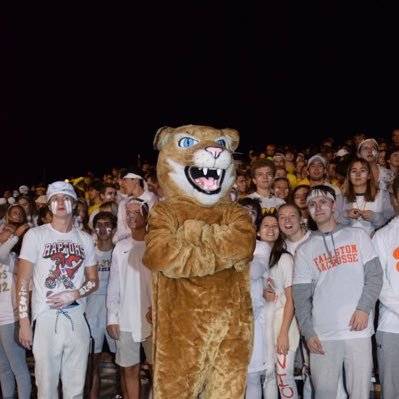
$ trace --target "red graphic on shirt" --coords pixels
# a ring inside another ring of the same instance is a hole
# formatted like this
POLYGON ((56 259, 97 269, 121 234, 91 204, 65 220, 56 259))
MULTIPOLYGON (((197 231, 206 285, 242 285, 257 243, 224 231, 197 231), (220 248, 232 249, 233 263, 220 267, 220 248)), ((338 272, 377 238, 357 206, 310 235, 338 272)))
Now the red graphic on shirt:
POLYGON ((74 288, 73 279, 75 274, 82 264, 84 259, 84 248, 77 244, 69 242, 59 242, 52 244, 46 244, 43 256, 45 258, 50 258, 54 263, 49 271, 49 275, 45 281, 45 287, 52 289, 58 285, 62 285, 66 288, 74 288))
MULTIPOLYGON (((393 257, 398 260, 399 260, 399 247, 397 247, 393 252, 393 257)), ((396 268, 399 273, 399 261, 396 265, 396 268)))
POLYGON ((330 255, 326 252, 320 255, 313 259, 313 261, 319 272, 322 272, 338 266, 342 264, 353 263, 358 262, 359 258, 358 253, 358 249, 356 244, 348 244, 350 245, 345 245, 335 248, 335 251, 330 251, 330 255))

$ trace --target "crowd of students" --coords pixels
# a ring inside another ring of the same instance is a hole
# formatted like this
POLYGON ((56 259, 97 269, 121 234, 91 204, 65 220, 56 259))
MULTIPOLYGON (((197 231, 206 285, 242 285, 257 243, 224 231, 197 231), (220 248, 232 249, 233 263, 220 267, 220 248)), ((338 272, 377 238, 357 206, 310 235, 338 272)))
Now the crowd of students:
MULTIPOLYGON (((399 221, 396 217, 399 201, 399 130, 393 130, 391 144, 359 134, 337 149, 331 138, 324 140, 320 148, 298 151, 290 146, 267 145, 266 151, 250 151, 248 160, 237 159, 237 178, 230 196, 247 209, 257 233, 257 244, 251 266, 251 291, 255 321, 254 350, 248 370, 246 399, 295 398, 299 396, 294 377, 295 369, 300 369, 304 379, 303 398, 368 398, 371 374, 378 371, 384 398, 399 398, 399 388, 396 376, 399 365, 399 297, 397 228, 399 221), (377 346, 373 349, 372 338, 376 327, 377 346), (373 364, 373 352, 376 348, 378 363, 373 364)), ((32 350, 35 361, 35 381, 40 398, 57 398, 60 379, 64 398, 82 397, 84 389, 88 398, 98 398, 100 390, 99 362, 105 338, 121 370, 122 397, 137 398, 140 392, 139 371, 144 352, 147 363, 151 364, 151 275, 142 263, 147 218, 153 205, 164 198, 153 167, 146 170, 132 167, 113 170, 101 179, 86 176, 34 187, 20 186, 16 193, 6 189, 0 203, 0 378, 3 398, 13 397, 16 388, 20 399, 29 398, 32 390, 25 349, 32 350), (94 338, 90 353, 87 343, 90 337, 94 338)))

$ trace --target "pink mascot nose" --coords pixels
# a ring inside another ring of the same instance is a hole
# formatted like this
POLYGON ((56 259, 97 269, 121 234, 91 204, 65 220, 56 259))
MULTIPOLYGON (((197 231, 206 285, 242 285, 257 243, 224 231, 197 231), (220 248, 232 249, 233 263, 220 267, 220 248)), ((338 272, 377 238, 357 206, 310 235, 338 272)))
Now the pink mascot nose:
POLYGON ((218 147, 206 147, 205 150, 211 153, 215 159, 218 158, 218 157, 223 150, 222 148, 218 147))

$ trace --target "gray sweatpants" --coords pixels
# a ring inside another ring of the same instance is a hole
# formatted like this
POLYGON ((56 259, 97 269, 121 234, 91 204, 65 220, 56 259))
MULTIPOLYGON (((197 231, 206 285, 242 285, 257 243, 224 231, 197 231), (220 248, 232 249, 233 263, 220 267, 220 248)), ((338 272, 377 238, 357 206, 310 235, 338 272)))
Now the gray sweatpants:
POLYGON ((382 395, 384 399, 399 399, 399 334, 378 331, 376 332, 377 352, 377 356, 382 395))
POLYGON ((82 306, 77 306, 74 308, 61 311, 55 310, 48 310, 40 314, 36 321, 36 326, 32 348, 35 360, 35 371, 36 383, 38 390, 38 398, 43 399, 51 399, 58 398, 58 386, 60 376, 62 381, 63 395, 63 399, 82 399, 84 387, 90 339, 89 327, 84 317, 82 306))
POLYGON ((372 373, 372 351, 371 338, 357 338, 356 339, 329 341, 321 341, 325 354, 323 355, 310 353, 310 365, 315 394, 315 399, 335 399, 337 395, 338 380, 342 370, 343 365, 345 370, 346 389, 351 399, 364 399, 369 397, 370 391, 370 384, 372 373))

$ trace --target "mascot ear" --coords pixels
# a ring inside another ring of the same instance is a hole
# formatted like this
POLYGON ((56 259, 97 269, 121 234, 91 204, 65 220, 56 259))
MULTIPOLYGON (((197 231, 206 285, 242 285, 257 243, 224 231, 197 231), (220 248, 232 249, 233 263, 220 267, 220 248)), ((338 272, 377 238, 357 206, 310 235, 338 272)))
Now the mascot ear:
POLYGON ((240 136, 239 138, 239 133, 237 130, 228 128, 224 128, 226 129, 222 129, 223 134, 224 134, 231 138, 232 142, 231 143, 231 151, 235 151, 238 147, 239 143, 240 136))
POLYGON ((170 134, 176 129, 166 126, 159 128, 155 136, 153 142, 153 148, 160 151, 168 141, 170 134))

